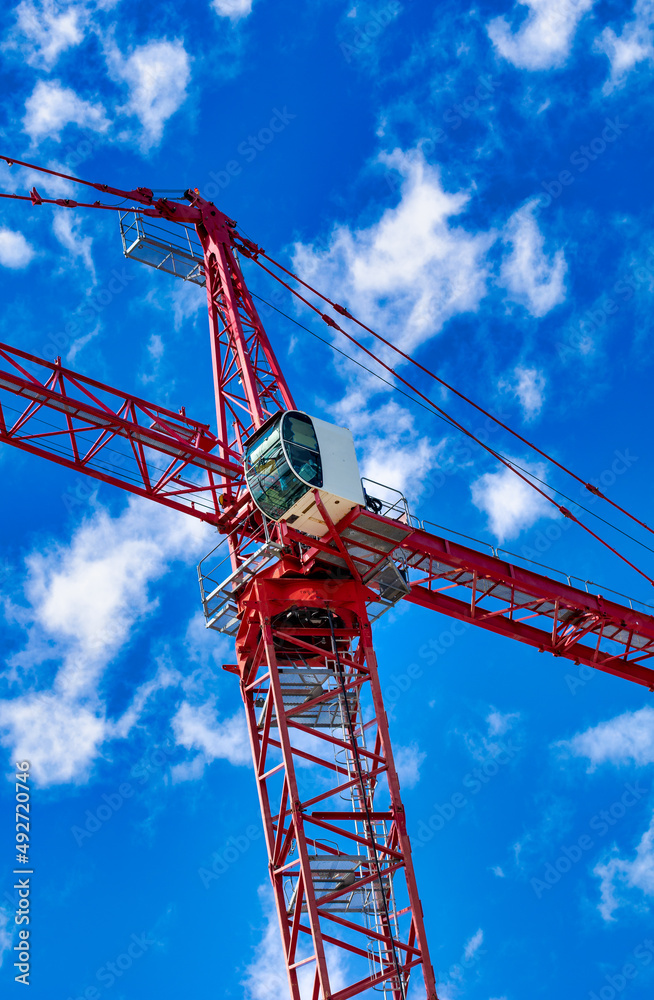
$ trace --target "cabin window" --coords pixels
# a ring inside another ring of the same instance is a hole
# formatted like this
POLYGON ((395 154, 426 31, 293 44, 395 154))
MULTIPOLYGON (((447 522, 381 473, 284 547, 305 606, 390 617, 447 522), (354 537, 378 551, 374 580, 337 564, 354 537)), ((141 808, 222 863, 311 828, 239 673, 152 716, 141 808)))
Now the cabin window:
POLYGON ((247 483, 255 503, 270 519, 279 520, 312 488, 322 487, 322 468, 316 435, 310 418, 303 414, 295 412, 287 412, 279 416, 246 446, 245 471, 247 483))

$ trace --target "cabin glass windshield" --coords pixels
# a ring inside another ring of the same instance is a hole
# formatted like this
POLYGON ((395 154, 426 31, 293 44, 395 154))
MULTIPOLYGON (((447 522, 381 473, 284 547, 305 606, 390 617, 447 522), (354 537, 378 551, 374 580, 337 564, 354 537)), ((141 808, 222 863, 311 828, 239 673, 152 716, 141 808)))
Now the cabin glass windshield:
MULTIPOLYGON (((308 487, 294 472, 287 460, 282 443, 282 424, 287 422, 289 415, 285 413, 282 418, 276 421, 258 438, 246 447, 245 466, 246 480, 255 503, 270 518, 278 521, 307 491, 308 487)), ((320 472, 320 462, 315 434, 308 418, 302 418, 297 425, 291 424, 288 433, 284 430, 285 447, 300 448, 299 452, 291 457, 292 462, 314 473, 320 472), (304 444, 299 444, 301 433, 307 439, 309 434, 313 434, 313 441, 305 440, 304 444), (310 459, 314 452, 318 463, 311 466, 310 459), (307 444, 313 444, 313 448, 306 448, 307 444)), ((293 416, 296 421, 302 415, 293 416)))
POLYGON ((282 432, 285 448, 292 467, 296 474, 309 485, 319 488, 323 485, 322 466, 316 434, 310 418, 302 414, 286 413, 282 421, 282 432))

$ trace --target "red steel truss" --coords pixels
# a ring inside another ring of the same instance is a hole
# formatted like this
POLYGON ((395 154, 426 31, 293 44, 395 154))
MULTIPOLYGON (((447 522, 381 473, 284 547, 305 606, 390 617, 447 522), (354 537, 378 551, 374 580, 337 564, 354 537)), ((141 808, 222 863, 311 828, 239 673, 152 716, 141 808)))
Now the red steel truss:
POLYGON ((243 479, 242 466, 213 453, 220 444, 207 425, 108 386, 62 367, 59 361, 52 363, 0 343, 0 441, 209 522, 225 523, 224 498, 226 484, 243 479))
MULTIPOLYGON (((153 208, 142 210, 143 216, 160 218, 195 229, 202 249, 202 259, 196 259, 198 275, 203 278, 207 294, 217 426, 217 451, 226 462, 242 464, 245 440, 269 417, 283 409, 295 409, 294 401, 244 279, 237 257, 237 251, 249 257, 251 243, 236 232, 236 223, 194 191, 186 191, 190 205, 179 205, 162 198, 153 208)), ((242 505, 248 502, 243 475, 225 480, 223 503, 227 520, 235 526, 242 515, 242 505)), ((165 255, 169 261, 190 260, 187 253, 172 245, 165 255)), ((149 260, 155 266, 162 266, 162 261, 149 260)), ((143 244, 148 246, 148 238, 144 235, 143 244)), ((161 250, 162 244, 157 241, 155 247, 161 250)))
POLYGON ((197 195, 193 204, 202 210, 202 223, 196 227, 204 252, 204 270, 207 293, 217 407, 218 438, 226 443, 230 453, 224 456, 242 460, 243 443, 268 417, 282 409, 295 409, 294 402, 248 290, 235 254, 235 223, 197 195))
POLYGON ((413 579, 409 601, 517 640, 536 648, 632 681, 654 690, 654 670, 645 665, 654 655, 654 618, 645 612, 621 605, 601 595, 595 595, 422 531, 414 531, 405 544, 413 579))
MULTIPOLYGON (((393 558, 407 573, 410 585, 409 601, 469 624, 518 640, 533 647, 612 674, 654 690, 654 670, 646 665, 654 655, 654 617, 646 612, 572 586, 407 524, 399 526, 397 521, 366 511, 355 510, 336 526, 344 552, 325 541, 312 540, 302 556, 306 561, 319 560, 344 569, 349 565, 365 580, 371 580, 386 559, 393 558)), ((286 527, 286 537, 300 540, 300 533, 286 527)))
POLYGON ((285 557, 271 570, 261 572, 240 597, 241 623, 236 642, 239 674, 248 723, 273 886, 292 1000, 344 1000, 376 989, 394 1000, 406 999, 410 970, 421 969, 428 999, 436 1000, 434 976, 430 961, 402 805, 365 604, 376 597, 359 582, 306 578, 298 561, 285 557))
MULTIPOLYGON (((198 193, 190 190, 185 194, 191 204, 184 205, 160 198, 153 207, 138 210, 144 218, 154 217, 195 229, 202 248, 203 260, 197 262, 206 287, 211 341, 219 452, 226 461, 242 461, 244 442, 268 417, 282 409, 295 409, 293 399, 244 279, 237 257, 237 250, 249 257, 251 243, 236 232, 236 223, 198 193)), ((168 256, 171 260, 177 256, 179 248, 171 246, 168 256)), ((148 261, 155 266, 161 266, 160 262, 148 261)))

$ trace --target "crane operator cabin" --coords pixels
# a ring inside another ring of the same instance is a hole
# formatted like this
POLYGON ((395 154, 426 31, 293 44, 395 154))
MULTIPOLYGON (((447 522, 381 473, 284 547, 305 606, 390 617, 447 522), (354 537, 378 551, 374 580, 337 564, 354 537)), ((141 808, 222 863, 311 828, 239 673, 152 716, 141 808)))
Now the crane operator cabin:
POLYGON ((293 410, 273 415, 246 443, 244 464, 246 480, 255 504, 272 521, 285 520, 299 530, 320 538, 329 530, 316 504, 314 491, 317 490, 331 520, 336 524, 357 505, 366 506, 351 431, 298 411, 293 410))

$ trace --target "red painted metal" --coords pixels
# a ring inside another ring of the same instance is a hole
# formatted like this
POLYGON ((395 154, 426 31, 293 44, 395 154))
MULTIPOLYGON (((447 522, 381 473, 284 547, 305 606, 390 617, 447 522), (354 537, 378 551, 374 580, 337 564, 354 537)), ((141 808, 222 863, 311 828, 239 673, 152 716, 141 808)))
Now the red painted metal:
POLYGON ((644 611, 624 606, 600 594, 595 595, 532 571, 421 530, 415 530, 403 543, 413 578, 409 601, 459 620, 518 640, 536 648, 629 680, 654 690, 654 669, 646 665, 654 656, 654 617, 644 611))
POLYGON ((397 774, 395 769, 366 608, 373 595, 361 583, 302 577, 297 561, 286 559, 284 568, 261 573, 243 593, 240 600, 242 620, 236 643, 239 670, 268 852, 270 872, 293 1000, 309 996, 342 1000, 385 987, 388 998, 405 1000, 411 971, 421 969, 428 999, 437 1000, 397 774), (375 809, 375 794, 388 804, 383 811, 375 809), (300 969, 310 967, 309 980, 302 985, 300 969))
POLYGON ((409 554, 408 563, 424 579, 413 583, 409 600, 447 615, 523 642, 539 649, 632 681, 654 690, 654 670, 645 665, 654 655, 654 618, 645 612, 625 607, 600 595, 595 595, 422 531, 416 531, 403 543, 409 554))
POLYGON ((242 464, 228 461, 215 452, 221 444, 209 430, 209 426, 82 375, 9 346, 0 343, 0 441, 214 524, 227 523, 223 497, 228 485, 243 481, 242 464))
MULTIPOLYGON (((269 417, 280 410, 296 408, 294 402, 243 277, 236 255, 235 223, 196 193, 191 208, 202 213, 196 227, 204 252, 204 262, 211 341, 218 435, 222 455, 226 460, 242 462, 244 442, 269 417)), ((238 494, 228 483, 227 493, 230 503, 238 494)))

